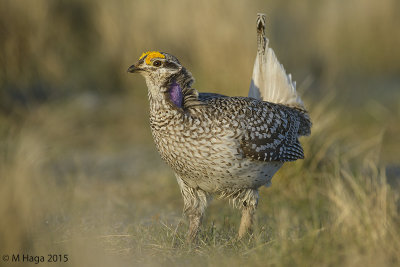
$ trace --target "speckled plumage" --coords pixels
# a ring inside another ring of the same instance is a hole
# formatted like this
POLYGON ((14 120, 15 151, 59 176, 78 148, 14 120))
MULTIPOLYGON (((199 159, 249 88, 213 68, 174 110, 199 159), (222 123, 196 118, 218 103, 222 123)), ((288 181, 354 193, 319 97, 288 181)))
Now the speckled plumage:
POLYGON ((199 93, 191 87, 194 80, 190 72, 185 69, 174 56, 162 52, 163 58, 154 56, 146 61, 146 55, 142 56, 137 64, 130 67, 129 72, 139 72, 144 76, 149 90, 150 110, 150 123, 153 137, 157 148, 162 158, 175 172, 184 200, 184 209, 190 219, 189 236, 190 240, 196 235, 204 212, 211 194, 233 199, 235 204, 244 210, 239 234, 241 237, 251 226, 253 215, 258 199, 258 188, 263 185, 269 185, 273 175, 286 162, 304 158, 303 150, 298 140, 300 136, 310 134, 311 124, 306 110, 300 107, 290 107, 283 104, 277 104, 246 97, 230 97, 212 93, 199 93))
POLYGON ((159 102, 151 100, 150 123, 154 139, 161 156, 182 179, 193 188, 199 188, 211 193, 220 192, 229 189, 257 188, 262 185, 267 184, 272 176, 283 162, 303 158, 303 152, 298 140, 301 117, 301 112, 284 106, 242 97, 228 97, 220 96, 204 98, 200 94, 198 98, 199 103, 189 108, 179 108, 168 100, 159 102))

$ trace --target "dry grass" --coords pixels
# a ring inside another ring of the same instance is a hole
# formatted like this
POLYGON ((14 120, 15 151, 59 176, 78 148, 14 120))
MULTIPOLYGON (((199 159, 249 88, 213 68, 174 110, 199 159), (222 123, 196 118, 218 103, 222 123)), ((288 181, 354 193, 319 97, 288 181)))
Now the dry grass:
POLYGON ((5 0, 0 3, 0 92, 2 109, 11 110, 19 103, 30 105, 33 99, 45 99, 67 95, 84 90, 99 92, 118 92, 142 86, 136 79, 127 79, 126 70, 144 50, 162 50, 177 55, 198 79, 196 87, 211 90, 215 88, 224 93, 243 94, 243 88, 248 87, 251 73, 255 52, 255 14, 262 11, 268 14, 267 32, 272 44, 285 67, 293 73, 300 85, 310 84, 318 91, 338 90, 346 99, 371 88, 371 82, 380 79, 384 80, 386 89, 378 88, 384 91, 398 89, 397 83, 400 70, 400 54, 395 52, 400 44, 400 20, 397 12, 399 5, 397 0, 383 0, 378 3, 372 0, 332 1, 319 2, 311 1, 254 1, 250 4, 243 1, 182 1, 178 0, 149 2, 144 0, 115 2, 92 0, 51 1, 39 0, 34 2, 5 0))
POLYGON ((185 265, 190 262, 195 266, 212 265, 298 265, 395 266, 400 263, 399 187, 390 187, 386 181, 385 168, 378 165, 383 135, 354 143, 348 144, 349 136, 338 129, 339 122, 335 116, 340 110, 333 108, 332 100, 314 106, 310 111, 314 121, 314 132, 311 138, 303 140, 307 156, 306 160, 288 164, 274 178, 272 188, 262 188, 255 235, 238 242, 235 238, 240 215, 225 201, 216 200, 210 207, 198 246, 192 247, 184 243, 186 221, 181 219, 182 202, 173 174, 160 160, 147 134, 149 130, 136 129, 136 125, 144 125, 143 119, 130 116, 136 111, 129 105, 133 99, 112 99, 90 108, 82 104, 79 98, 60 106, 45 105, 31 113, 21 128, 15 129, 2 142, 0 212, 2 216, 0 231, 2 253, 24 252, 37 255, 56 252, 69 254, 73 266, 91 265, 110 266, 124 266, 128 263, 136 265, 185 265), (111 108, 117 104, 120 110, 111 108), (134 141, 128 133, 135 135, 134 141))
POLYGON ((250 4, 238 1, 198 2, 166 1, 124 1, 38 1, 33 2, 4 0, 0 5, 0 254, 27 253, 31 255, 69 254, 70 266, 183 266, 187 265, 252 266, 398 266, 400 262, 400 184, 399 179, 400 121, 399 92, 400 54, 395 52, 400 42, 398 4, 396 0, 372 1, 286 1, 255 1, 250 4), (197 77, 196 88, 234 95, 246 95, 255 53, 254 15, 261 11, 268 12, 270 23, 268 33, 280 59, 299 83, 314 123, 312 137, 303 139, 307 159, 285 165, 274 178, 272 188, 262 188, 255 234, 242 241, 235 240, 240 215, 224 201, 216 200, 210 205, 198 246, 189 246, 183 242, 187 224, 181 217, 182 201, 172 171, 161 161, 152 143, 147 117, 146 91, 142 79, 126 75, 125 70, 143 50, 158 49, 174 53, 197 77), (334 93, 320 97, 329 90, 334 93))

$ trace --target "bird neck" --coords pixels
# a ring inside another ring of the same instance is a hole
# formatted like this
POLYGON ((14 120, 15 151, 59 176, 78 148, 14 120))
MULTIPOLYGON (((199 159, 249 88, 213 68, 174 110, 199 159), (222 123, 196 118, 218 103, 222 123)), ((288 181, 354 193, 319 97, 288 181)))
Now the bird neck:
POLYGON ((182 88, 175 80, 169 87, 167 93, 168 94, 167 97, 176 107, 181 108, 183 107, 183 93, 182 88))
POLYGON ((183 109, 184 105, 184 95, 182 85, 175 80, 176 79, 171 79, 166 83, 161 86, 155 88, 155 87, 149 88, 149 98, 151 106, 152 111, 170 109, 172 108, 177 109, 183 109))
POLYGON ((194 79, 190 72, 183 68, 178 72, 167 79, 164 83, 159 86, 155 86, 155 84, 148 84, 149 90, 149 97, 153 111, 163 109, 169 109, 173 108, 176 109, 183 110, 195 105, 199 105, 203 104, 198 100, 198 91, 190 87, 194 81, 194 79))
POLYGON ((182 68, 179 72, 172 76, 170 80, 173 81, 174 81, 180 85, 182 89, 185 88, 190 88, 194 81, 194 79, 192 75, 186 68, 182 67, 182 68))

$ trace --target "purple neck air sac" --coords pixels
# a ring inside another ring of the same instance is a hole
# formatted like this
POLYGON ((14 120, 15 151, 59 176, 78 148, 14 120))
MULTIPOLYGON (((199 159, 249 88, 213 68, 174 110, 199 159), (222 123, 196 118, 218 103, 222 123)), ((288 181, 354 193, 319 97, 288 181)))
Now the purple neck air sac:
POLYGON ((183 100, 183 96, 182 89, 178 83, 174 82, 175 83, 172 83, 170 88, 169 89, 169 93, 170 99, 177 107, 182 108, 183 100))

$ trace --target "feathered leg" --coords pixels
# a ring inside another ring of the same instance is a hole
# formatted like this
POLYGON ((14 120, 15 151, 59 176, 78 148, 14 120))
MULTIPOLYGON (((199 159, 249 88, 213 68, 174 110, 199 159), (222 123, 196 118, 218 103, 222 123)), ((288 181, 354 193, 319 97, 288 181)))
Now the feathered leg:
POLYGON ((196 237, 199 231, 204 213, 208 203, 209 198, 208 194, 204 191, 200 189, 196 189, 192 188, 185 184, 185 182, 176 174, 177 181, 180 187, 180 190, 182 194, 184 202, 184 206, 183 213, 188 216, 189 222, 189 229, 187 235, 187 241, 192 242, 196 237))
POLYGON ((252 229, 254 221, 255 213, 257 207, 259 195, 258 194, 258 190, 250 189, 248 189, 245 195, 245 199, 242 202, 242 216, 238 234, 239 238, 241 238, 247 233, 251 233, 253 229, 252 229))

